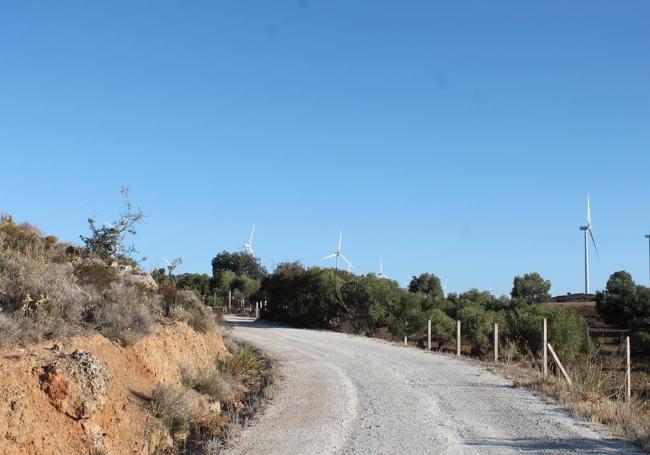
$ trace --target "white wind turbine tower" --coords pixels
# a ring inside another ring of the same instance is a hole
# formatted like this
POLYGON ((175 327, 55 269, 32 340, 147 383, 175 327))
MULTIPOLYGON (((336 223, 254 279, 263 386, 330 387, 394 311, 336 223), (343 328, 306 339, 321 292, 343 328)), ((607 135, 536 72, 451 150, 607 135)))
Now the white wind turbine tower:
MULTIPOLYGON (((645 238, 648 239, 649 243, 649 255, 650 253, 650 235, 645 235, 645 238)), ((649 263, 649 274, 650 272, 650 261, 649 263)), ((649 257, 650 259, 650 256, 649 257)))
POLYGON ((379 278, 387 279, 391 279, 388 276, 383 273, 383 262, 381 256, 380 258, 380 271, 378 275, 379 278))
POLYGON ((350 273, 351 273, 351 269, 353 268, 352 262, 352 258, 350 258, 352 257, 348 258, 348 265, 347 272, 350 273))
POLYGON ((596 254, 598 254, 598 252, 594 238, 591 219, 590 198, 588 193, 587 198, 587 226, 580 226, 579 230, 584 231, 584 250, 585 272, 585 293, 588 294, 590 293, 589 279, 589 247, 588 236, 590 237, 594 247, 596 254))
POLYGON ((253 250, 252 245, 253 237, 255 229, 255 224, 254 224, 251 231, 248 241, 248 242, 243 244, 243 247, 245 251, 255 257, 255 254, 253 250))
POLYGON ((322 258, 321 260, 325 260, 334 257, 336 258, 336 269, 340 268, 339 267, 339 256, 347 263, 350 268, 351 266, 351 262, 341 253, 342 231, 340 233, 339 240, 337 248, 334 253, 322 258))

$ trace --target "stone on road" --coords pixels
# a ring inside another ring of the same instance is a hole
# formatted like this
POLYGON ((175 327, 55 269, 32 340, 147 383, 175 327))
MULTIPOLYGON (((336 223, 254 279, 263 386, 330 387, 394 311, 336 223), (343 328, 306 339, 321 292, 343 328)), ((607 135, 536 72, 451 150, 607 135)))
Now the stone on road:
POLYGON ((510 381, 483 369, 478 363, 414 348, 404 348, 379 340, 329 331, 299 329, 238 318, 228 318, 234 325, 233 336, 256 346, 277 360, 282 379, 272 403, 246 427, 225 452, 229 454, 271 455, 342 454, 503 454, 514 453, 537 454, 638 454, 643 453, 627 442, 605 435, 528 390, 513 387, 510 381))

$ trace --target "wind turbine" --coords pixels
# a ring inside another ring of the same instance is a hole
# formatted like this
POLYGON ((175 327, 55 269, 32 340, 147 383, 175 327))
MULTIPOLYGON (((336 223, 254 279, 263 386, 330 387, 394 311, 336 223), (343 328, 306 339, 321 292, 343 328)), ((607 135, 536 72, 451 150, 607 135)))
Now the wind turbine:
MULTIPOLYGON (((647 238, 649 242, 649 255, 650 253, 650 235, 645 235, 645 238, 647 238)), ((649 263, 649 274, 650 272, 650 261, 649 263)))
POLYGON ((351 263, 341 252, 342 232, 341 230, 340 234, 337 248, 334 253, 322 258, 321 260, 325 260, 334 257, 336 258, 336 269, 338 269, 339 265, 339 255, 351 268, 351 263))
POLYGON ((383 273, 383 264, 381 256, 380 258, 380 271, 378 275, 379 278, 387 279, 391 279, 388 276, 383 273))
POLYGON ((255 257, 255 254, 252 248, 252 245, 253 237, 255 229, 255 224, 254 224, 251 231, 248 241, 248 242, 243 244, 243 247, 245 251, 255 257))
POLYGON ((588 193, 587 198, 587 226, 580 226, 579 230, 584 231, 584 250, 585 272, 585 293, 588 294, 590 293, 589 282, 589 253, 588 236, 590 237, 594 247, 596 253, 598 256, 598 252, 594 238, 591 219, 590 198, 588 193))

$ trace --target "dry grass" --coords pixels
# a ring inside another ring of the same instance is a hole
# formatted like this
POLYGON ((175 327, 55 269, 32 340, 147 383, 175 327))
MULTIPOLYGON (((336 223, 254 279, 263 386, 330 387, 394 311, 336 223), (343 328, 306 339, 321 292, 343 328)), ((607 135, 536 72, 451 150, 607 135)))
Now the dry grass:
POLYGON ((195 372, 188 368, 183 368, 181 372, 182 381, 185 386, 193 389, 200 393, 208 396, 212 399, 220 402, 224 402, 231 398, 236 388, 229 379, 225 377, 215 366, 207 369, 200 369, 195 372))
POLYGON ((613 435, 624 437, 633 441, 646 451, 650 452, 650 405, 634 397, 628 402, 624 401, 624 385, 616 382, 616 376, 604 369, 598 356, 594 355, 573 365, 565 365, 573 384, 569 385, 563 378, 550 371, 548 377, 544 379, 539 362, 530 357, 516 361, 511 358, 504 363, 494 366, 494 370, 503 374, 517 385, 533 389, 551 398, 579 418, 603 426, 613 435))

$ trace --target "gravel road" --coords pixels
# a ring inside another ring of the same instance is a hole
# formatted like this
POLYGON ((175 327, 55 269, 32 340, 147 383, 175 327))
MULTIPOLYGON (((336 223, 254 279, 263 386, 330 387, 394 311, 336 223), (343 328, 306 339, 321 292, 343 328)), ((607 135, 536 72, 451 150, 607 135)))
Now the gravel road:
POLYGON ((229 318, 234 327, 233 336, 257 346, 278 361, 282 380, 274 399, 231 444, 226 454, 277 455, 342 454, 507 454, 511 453, 540 454, 641 454, 637 449, 623 441, 606 436, 529 391, 513 387, 511 382, 482 368, 479 363, 413 348, 405 348, 378 340, 328 331, 296 329, 238 318, 229 318))

